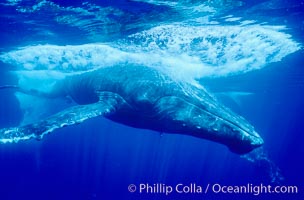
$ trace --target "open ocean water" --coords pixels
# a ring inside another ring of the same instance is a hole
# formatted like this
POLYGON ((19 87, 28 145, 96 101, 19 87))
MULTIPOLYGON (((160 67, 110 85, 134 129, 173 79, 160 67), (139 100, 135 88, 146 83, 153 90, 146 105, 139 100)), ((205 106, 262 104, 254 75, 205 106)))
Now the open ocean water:
MULTIPOLYGON (((199 82, 217 99, 250 122, 265 141, 264 145, 253 153, 243 156, 232 153, 225 146, 209 141, 184 135, 164 134, 149 130, 137 129, 113 122, 101 117, 87 121, 79 125, 57 130, 40 141, 30 140, 17 143, 0 144, 0 200, 22 199, 61 200, 79 199, 83 200, 112 199, 130 200, 145 199, 186 199, 220 199, 273 199, 304 200, 304 68, 304 0, 179 0, 116 0, 85 1, 33 0, 0 0, 0 85, 19 84, 46 90, 50 80, 60 79, 63 74, 79 73, 100 67, 118 65, 122 63, 136 63, 157 69, 179 80, 192 83, 199 82), (272 193, 258 190, 260 185, 272 187, 272 193), (235 191, 238 186, 245 186, 250 189, 242 193, 235 191), (235 189, 229 192, 224 186, 230 186, 235 189), (151 188, 139 190, 143 186, 151 188), (277 185, 278 191, 273 191, 277 185)), ((10 90, 0 90, 0 128, 14 127, 62 109, 68 102, 19 96, 10 90)))

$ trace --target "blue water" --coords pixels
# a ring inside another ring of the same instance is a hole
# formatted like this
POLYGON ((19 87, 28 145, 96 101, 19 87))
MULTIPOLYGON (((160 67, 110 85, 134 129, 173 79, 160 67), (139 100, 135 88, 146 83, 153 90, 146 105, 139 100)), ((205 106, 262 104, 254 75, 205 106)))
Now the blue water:
MULTIPOLYGON (((304 53, 302 49, 304 41, 304 0, 212 1, 159 1, 155 0, 119 1, 59 1, 1 0, 0 5, 0 66, 0 84, 15 84, 29 72, 32 80, 18 83, 43 88, 51 77, 59 78, 57 73, 68 74, 123 63, 138 63, 161 70, 180 81, 199 82, 204 86, 225 105, 248 120, 262 136, 265 142, 262 150, 268 161, 250 161, 231 152, 224 146, 208 141, 183 135, 161 134, 153 131, 136 129, 112 122, 103 118, 92 119, 79 125, 58 130, 39 141, 31 140, 16 144, 0 144, 0 199, 6 200, 15 199, 80 199, 84 200, 103 199, 283 199, 304 199, 304 144, 303 114, 304 110, 304 53), (127 191, 130 184, 164 184, 168 186, 174 186, 180 183, 187 185, 193 183, 200 185, 205 189, 208 184, 216 184, 236 186, 251 184, 298 186, 298 194, 216 194, 210 191, 206 194, 194 193, 151 194, 127 191), (280 170, 280 174, 272 174, 280 170)), ((42 109, 60 109, 61 102, 57 103, 30 101, 24 106, 12 91, 2 90, 0 94, 0 128, 17 126, 28 119, 38 117, 42 109)))

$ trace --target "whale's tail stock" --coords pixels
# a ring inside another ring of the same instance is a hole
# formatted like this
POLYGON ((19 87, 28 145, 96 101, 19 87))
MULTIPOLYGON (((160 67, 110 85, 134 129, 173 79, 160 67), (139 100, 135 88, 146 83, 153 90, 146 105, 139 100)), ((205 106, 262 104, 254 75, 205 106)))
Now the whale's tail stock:
POLYGON ((18 105, 17 105, 22 112, 23 113, 23 117, 19 125, 29 124, 30 123, 35 122, 69 106, 71 105, 71 100, 66 97, 55 90, 58 85, 51 84, 45 85, 43 81, 39 82, 32 82, 33 79, 19 79, 18 84, 8 84, 0 85, 0 95, 4 98, 15 98, 10 96, 15 96, 16 100, 18 101, 18 105), (12 93, 2 93, 5 91, 9 91, 12 93))
POLYGON ((57 96, 52 93, 45 92, 34 89, 29 89, 21 88, 20 86, 16 85, 0 85, 0 90, 13 90, 17 92, 23 93, 24 94, 38 97, 47 98, 56 98, 57 96))
POLYGON ((3 85, 1 86, 0 84, 0 90, 7 89, 17 89, 18 91, 19 87, 20 86, 14 85, 3 85))
POLYGON ((1 91, 7 90, 12 92, 19 103, 19 107, 23 114, 23 118, 20 124, 27 124, 38 120, 65 108, 69 106, 72 101, 64 95, 62 91, 59 91, 60 87, 59 88, 56 81, 52 84, 45 85, 43 81, 34 82, 30 82, 34 79, 28 81, 29 79, 25 81, 20 81, 20 78, 18 84, 10 84, 0 85, 0 94, 2 95, 1 91))

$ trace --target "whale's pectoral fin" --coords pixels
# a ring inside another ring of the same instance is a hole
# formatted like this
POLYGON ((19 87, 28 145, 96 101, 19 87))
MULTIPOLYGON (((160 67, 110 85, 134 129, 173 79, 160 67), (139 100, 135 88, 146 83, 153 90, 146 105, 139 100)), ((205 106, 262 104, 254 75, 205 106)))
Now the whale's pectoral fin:
POLYGON ((100 100, 96 103, 85 105, 80 105, 69 108, 36 123, 25 125, 25 126, 9 128, 0 129, 0 143, 8 143, 17 142, 22 140, 26 140, 34 138, 37 139, 42 139, 44 135, 48 134, 52 132, 57 129, 72 125, 79 124, 89 119, 100 116, 105 116, 109 115, 113 113, 123 105, 125 101, 118 95, 111 93, 104 93, 100 96, 100 100))

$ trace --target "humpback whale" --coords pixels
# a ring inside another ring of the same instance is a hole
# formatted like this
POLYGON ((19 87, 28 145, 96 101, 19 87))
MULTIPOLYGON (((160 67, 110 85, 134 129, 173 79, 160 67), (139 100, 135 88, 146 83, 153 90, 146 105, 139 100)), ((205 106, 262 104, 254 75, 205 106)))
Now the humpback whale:
POLYGON ((236 114, 221 104, 202 87, 196 86, 192 84, 175 80, 168 75, 150 67, 124 65, 120 66, 105 67, 79 74, 68 76, 62 80, 58 80, 50 92, 46 92, 38 91, 34 89, 27 90, 17 86, 3 86, 2 89, 7 88, 17 89, 20 92, 48 98, 70 97, 76 104, 37 122, 17 127, 6 128, 0 129, 0 143, 16 142, 33 138, 40 139, 45 135, 52 132, 57 129, 81 123, 86 120, 100 116, 105 117, 113 121, 137 128, 154 130, 160 132, 167 133, 188 135, 209 140, 226 145, 231 151, 241 155, 249 152, 263 144, 263 140, 250 124, 242 117, 236 114))

